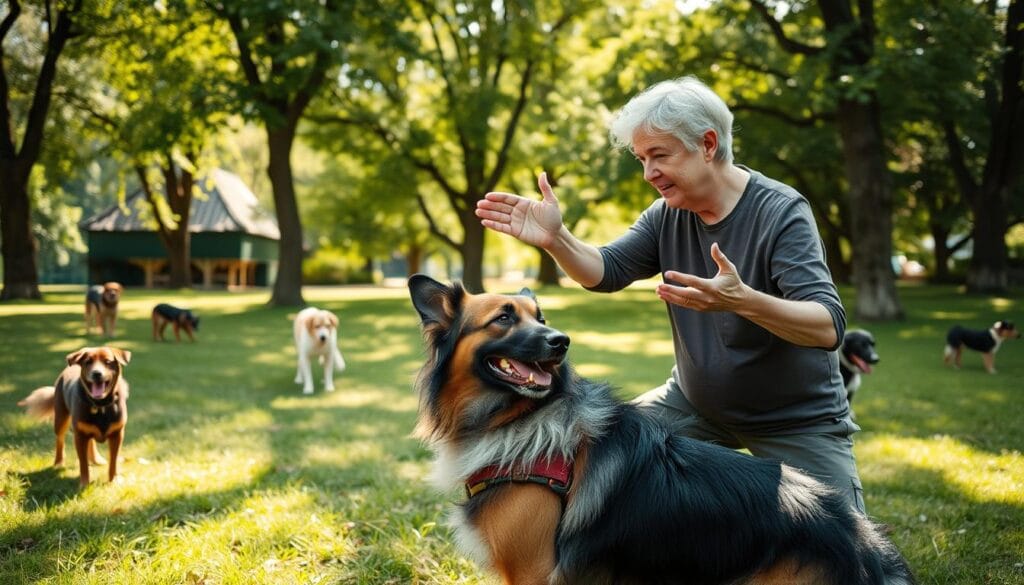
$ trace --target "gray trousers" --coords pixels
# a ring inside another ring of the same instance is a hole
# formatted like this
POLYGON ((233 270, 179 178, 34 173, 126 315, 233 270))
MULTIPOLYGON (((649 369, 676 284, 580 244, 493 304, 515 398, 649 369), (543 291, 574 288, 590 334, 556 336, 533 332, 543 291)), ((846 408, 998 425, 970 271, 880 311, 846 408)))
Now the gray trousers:
POLYGON ((736 449, 746 448, 754 456, 775 459, 802 470, 837 489, 860 513, 866 513, 861 482, 858 474, 851 435, 859 429, 851 420, 840 420, 827 427, 817 425, 811 430, 780 435, 751 434, 729 430, 702 417, 685 397, 671 378, 667 383, 636 398, 633 402, 657 417, 675 434, 736 449))

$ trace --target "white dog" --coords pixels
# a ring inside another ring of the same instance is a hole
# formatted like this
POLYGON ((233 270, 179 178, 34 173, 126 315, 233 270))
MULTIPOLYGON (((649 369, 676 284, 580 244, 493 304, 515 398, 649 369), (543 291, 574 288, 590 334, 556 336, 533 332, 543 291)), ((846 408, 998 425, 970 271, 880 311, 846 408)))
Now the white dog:
POLYGON ((333 375, 336 368, 339 374, 345 370, 346 365, 337 345, 337 337, 338 317, 329 311, 310 307, 298 312, 294 322, 294 336, 297 354, 297 371, 294 383, 303 384, 303 394, 312 394, 314 390, 311 363, 312 357, 316 356, 324 371, 324 385, 326 391, 334 391, 333 375))

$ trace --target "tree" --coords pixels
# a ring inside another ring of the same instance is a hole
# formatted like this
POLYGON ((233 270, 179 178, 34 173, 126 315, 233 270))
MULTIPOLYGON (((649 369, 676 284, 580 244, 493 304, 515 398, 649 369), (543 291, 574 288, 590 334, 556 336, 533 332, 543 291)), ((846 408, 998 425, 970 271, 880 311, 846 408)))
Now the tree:
POLYGON ((75 20, 82 8, 81 0, 52 6, 50 2, 45 3, 41 24, 45 31, 45 39, 41 48, 43 55, 36 77, 35 87, 31 91, 19 146, 13 118, 15 108, 13 92, 18 90, 10 84, 8 55, 4 47, 9 40, 16 38, 19 43, 27 43, 37 38, 37 33, 17 29, 16 25, 22 14, 22 6, 18 0, 10 0, 7 13, 0 22, 0 127, 0 226, 4 274, 3 290, 0 294, 0 300, 41 297, 36 259, 36 248, 31 229, 30 206, 28 184, 33 167, 39 159, 43 144, 47 115, 50 108, 59 59, 67 44, 77 34, 75 20))
POLYGON ((322 88, 329 70, 341 60, 343 50, 352 39, 353 23, 359 2, 335 0, 293 0, 262 5, 245 2, 209 2, 208 6, 229 24, 236 43, 237 57, 244 78, 236 91, 243 104, 243 113, 262 122, 266 130, 269 155, 268 171, 281 237, 279 243, 279 269, 269 304, 285 306, 303 305, 302 284, 303 234, 295 192, 291 155, 299 124, 310 103, 322 88))
POLYGON ((501 4, 481 0, 456 4, 413 2, 406 23, 409 33, 394 35, 389 45, 364 47, 335 95, 334 121, 367 129, 394 153, 408 161, 424 179, 415 198, 432 234, 461 255, 464 285, 471 291, 483 290, 484 230, 475 214, 475 203, 503 181, 536 79, 538 63, 545 52, 559 51, 559 43, 571 37, 571 23, 595 4, 588 2, 547 3, 531 5, 532 10, 515 4, 501 4), (454 233, 448 224, 453 223, 462 234, 454 233))
POLYGON ((851 237, 857 244, 857 253, 853 255, 853 275, 857 293, 855 311, 857 317, 864 320, 886 320, 902 318, 903 314, 895 287, 895 277, 891 265, 893 196, 886 166, 886 147, 882 130, 881 107, 875 86, 877 71, 873 70, 874 42, 877 30, 872 0, 858 2, 855 9, 851 0, 818 0, 817 5, 824 23, 824 43, 813 44, 802 41, 792 35, 776 12, 777 4, 759 0, 750 0, 751 5, 769 27, 781 49, 789 53, 812 58, 821 56, 828 60, 828 87, 835 96, 835 119, 842 147, 846 180, 848 184, 851 216, 851 237))
POLYGON ((972 211, 974 248, 967 275, 967 287, 970 292, 993 293, 1005 292, 1007 285, 1007 263, 1006 232, 1013 225, 1007 222, 1011 194, 1020 185, 1024 164, 1024 82, 1024 1, 1012 0, 1001 16, 998 0, 988 0, 984 5, 995 23, 1003 19, 1004 39, 998 55, 991 62, 990 69, 982 73, 977 89, 981 95, 986 129, 978 138, 988 144, 982 162, 973 164, 965 145, 976 141, 969 131, 963 131, 948 109, 942 121, 951 167, 960 190, 972 211), (972 170, 980 166, 980 172, 972 170))

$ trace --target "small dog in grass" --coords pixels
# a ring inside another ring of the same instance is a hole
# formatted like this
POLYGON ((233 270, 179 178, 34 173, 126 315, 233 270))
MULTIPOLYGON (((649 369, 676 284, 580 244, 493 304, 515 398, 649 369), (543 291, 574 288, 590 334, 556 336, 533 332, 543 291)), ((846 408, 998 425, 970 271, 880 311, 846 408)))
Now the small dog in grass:
POLYGON ((105 337, 114 337, 115 334, 119 300, 124 288, 120 283, 111 281, 101 285, 95 285, 87 288, 84 312, 86 335, 91 334, 92 324, 95 323, 105 337))
POLYGON ((190 341, 195 342, 193 332, 198 331, 199 325, 199 317, 190 310, 179 308, 169 304, 162 303, 155 306, 151 314, 153 333, 153 340, 164 341, 164 330, 170 322, 172 326, 176 341, 180 341, 180 331, 184 330, 190 341))
POLYGON ((852 401, 854 395, 861 385, 861 374, 871 374, 872 366, 878 363, 880 359, 875 349, 875 340, 872 334, 865 330, 855 329, 847 331, 844 335, 844 339, 838 353, 840 369, 847 395, 848 401, 852 401))
POLYGON ((996 321, 988 330, 975 330, 956 325, 948 331, 943 356, 945 365, 953 364, 958 369, 961 365, 962 352, 965 346, 969 349, 981 352, 985 370, 992 374, 996 373, 994 363, 995 355, 1004 340, 1021 338, 1021 333, 1012 322, 1004 320, 996 321))
POLYGON ((335 389, 333 379, 335 369, 340 373, 345 370, 346 365, 337 344, 337 331, 339 322, 337 316, 329 311, 308 306, 297 314, 294 321, 294 339, 297 355, 297 368, 295 383, 303 384, 303 394, 312 394, 314 390, 312 371, 312 361, 315 357, 323 367, 324 387, 327 392, 335 389))
POLYGON ((56 437, 56 452, 54 466, 62 466, 64 458, 65 433, 71 428, 80 470, 80 486, 85 487, 90 481, 89 464, 100 464, 104 462, 97 451, 96 442, 109 442, 109 456, 108 479, 114 481, 117 474, 117 458, 123 439, 127 417, 126 402, 130 391, 121 370, 130 362, 131 352, 111 347, 85 347, 66 356, 67 365, 57 379, 54 386, 39 387, 17 405, 25 407, 28 415, 41 419, 53 417, 56 437))

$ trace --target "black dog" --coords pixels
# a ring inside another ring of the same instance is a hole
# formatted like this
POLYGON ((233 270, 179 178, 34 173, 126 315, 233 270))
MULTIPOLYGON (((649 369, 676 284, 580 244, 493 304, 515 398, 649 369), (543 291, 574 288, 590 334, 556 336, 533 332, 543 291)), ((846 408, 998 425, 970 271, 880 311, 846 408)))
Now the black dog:
POLYGON ((861 384, 861 374, 871 374, 873 365, 878 363, 880 359, 875 349, 875 340, 872 334, 865 330, 851 330, 846 332, 839 353, 840 370, 846 390, 848 401, 852 401, 854 394, 859 388, 861 384))
POLYGON ((151 316, 153 331, 153 339, 162 341, 164 331, 168 323, 172 324, 176 340, 180 342, 180 330, 184 330, 191 341, 195 341, 193 334, 199 328, 199 318, 189 310, 176 307, 165 303, 161 303, 154 307, 151 316))
POLYGON ((672 434, 638 406, 617 400, 608 385, 579 378, 566 360, 570 338, 548 326, 534 296, 525 288, 519 295, 469 294, 458 283, 448 286, 420 274, 409 279, 410 296, 421 320, 428 358, 417 379, 420 402, 417 434, 437 452, 433 479, 446 489, 464 485, 468 497, 455 513, 456 532, 463 549, 491 567, 507 585, 728 585, 908 585, 915 582, 905 561, 881 530, 833 490, 791 466, 672 434))
POLYGON ((995 322, 992 327, 987 330, 973 330, 956 325, 948 331, 944 351, 944 363, 948 365, 952 363, 958 369, 961 365, 962 352, 964 345, 968 348, 982 353, 984 366, 989 373, 996 373, 994 362, 995 354, 1004 340, 1021 338, 1021 333, 1011 321, 1001 320, 995 322))

